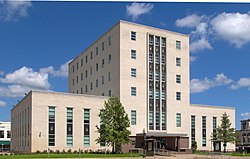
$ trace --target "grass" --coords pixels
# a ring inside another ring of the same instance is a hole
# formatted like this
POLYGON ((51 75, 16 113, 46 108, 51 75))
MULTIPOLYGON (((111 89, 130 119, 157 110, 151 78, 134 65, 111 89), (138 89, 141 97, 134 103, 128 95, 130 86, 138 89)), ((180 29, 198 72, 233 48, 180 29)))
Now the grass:
MULTIPOLYGON (((0 159, 5 159, 18 158, 22 159, 31 158, 48 158, 48 154, 25 154, 20 155, 14 155, 12 156, 8 155, 0 156, 0 159)), ((50 158, 79 158, 79 154, 50 154, 50 158)), ((104 158, 105 156, 105 154, 80 154, 80 158, 104 158)), ((108 158, 117 157, 117 158, 124 157, 131 157, 131 154, 129 153, 126 153, 122 154, 106 154, 107 159, 108 158)), ((143 155, 136 153, 132 153, 132 157, 139 157, 143 155)))

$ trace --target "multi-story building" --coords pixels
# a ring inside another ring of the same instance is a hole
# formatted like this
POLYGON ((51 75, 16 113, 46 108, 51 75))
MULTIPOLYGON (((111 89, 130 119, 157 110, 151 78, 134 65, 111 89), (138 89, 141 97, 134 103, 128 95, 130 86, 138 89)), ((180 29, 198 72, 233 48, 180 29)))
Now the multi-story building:
MULTIPOLYGON (((210 140, 211 133, 220 123, 220 117, 225 111, 229 116, 234 128, 235 112, 234 108, 230 108, 214 106, 194 105, 190 105, 189 66, 189 36, 178 33, 124 21, 120 21, 86 49, 69 64, 69 75, 68 80, 69 94, 64 96, 72 96, 77 95, 80 99, 83 94, 96 95, 92 98, 98 98, 101 96, 118 96, 120 99, 131 121, 131 140, 136 144, 131 146, 141 147, 143 142, 142 131, 146 131, 148 150, 151 144, 156 149, 162 148, 180 151, 190 149, 191 141, 197 141, 198 149, 203 150, 211 150, 212 144, 210 140)), ((58 96, 54 94, 48 94, 48 98, 43 98, 44 102, 42 111, 45 117, 48 112, 48 106, 54 105, 59 107, 75 106, 83 108, 83 104, 71 103, 63 98, 57 100, 49 101, 50 98, 56 99, 58 96), (60 102, 67 104, 61 104, 60 102)), ((59 148, 64 148, 79 149, 78 141, 74 140, 72 146, 68 147, 65 141, 54 145, 56 146, 50 146, 48 141, 48 122, 47 118, 41 118, 39 124, 42 125, 46 135, 43 139, 43 145, 54 149, 59 148)), ((86 147, 82 144, 83 148, 97 148, 94 139, 96 132, 90 135, 90 146, 86 147)), ((12 111, 12 119, 19 113, 18 108, 23 107, 21 101, 12 111)), ((37 107, 33 100, 40 97, 38 95, 34 98, 29 98, 30 104, 25 104, 33 107, 37 107)), ((102 108, 102 105, 90 104, 92 109, 96 111, 102 108)), ((37 147, 30 150, 40 149, 38 143, 34 143, 37 147)), ((92 118, 99 113, 89 114, 92 118)), ((234 145, 229 145, 229 149, 234 149, 234 145)), ((57 111, 65 114, 66 109, 64 107, 64 111, 57 111)), ((95 126, 91 126, 92 131, 96 130, 95 126)), ((58 137, 63 131, 57 131, 58 137)), ((65 134, 61 138, 66 141, 65 134)), ((36 140, 37 135, 30 140, 36 140)), ((41 103, 38 108, 42 108, 41 103)), ((102 98, 103 101, 108 98, 102 98)), ((73 120, 80 120, 76 118, 73 120)))
POLYGON ((11 126, 10 122, 0 122, 0 152, 9 151, 10 149, 10 144, 11 130, 11 126))
POLYGON ((239 141, 237 142, 237 146, 239 149, 239 151, 243 151, 244 153, 244 151, 249 153, 250 151, 250 119, 246 119, 248 120, 242 120, 241 123, 241 130, 239 130, 237 131, 239 136, 238 137, 239 141))

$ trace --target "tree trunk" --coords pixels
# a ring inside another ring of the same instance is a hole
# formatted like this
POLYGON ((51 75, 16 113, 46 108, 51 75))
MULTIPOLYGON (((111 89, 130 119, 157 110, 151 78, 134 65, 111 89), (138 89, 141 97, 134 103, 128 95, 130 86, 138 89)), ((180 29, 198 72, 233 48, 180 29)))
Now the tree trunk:
POLYGON ((226 153, 226 149, 227 143, 223 143, 224 151, 224 153, 226 153))
POLYGON ((112 153, 114 153, 114 141, 112 144, 112 153))

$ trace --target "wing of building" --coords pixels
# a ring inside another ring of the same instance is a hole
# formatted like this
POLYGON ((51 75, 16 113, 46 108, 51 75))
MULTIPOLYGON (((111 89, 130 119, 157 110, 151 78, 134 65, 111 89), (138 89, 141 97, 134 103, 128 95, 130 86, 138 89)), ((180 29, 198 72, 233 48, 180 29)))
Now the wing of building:
MULTIPOLYGON (((141 147, 143 142, 142 132, 145 128, 148 145, 153 145, 154 150, 163 149, 168 149, 178 151, 186 151, 190 149, 191 145, 191 141, 196 141, 199 150, 213 150, 214 148, 211 144, 210 136, 212 131, 220 124, 220 117, 226 111, 234 128, 235 124, 235 108, 199 105, 190 105, 190 71, 189 48, 189 36, 182 34, 152 27, 124 21, 119 21, 98 39, 75 58, 69 65, 69 74, 68 81, 69 93, 56 93, 30 92, 12 111, 12 125, 14 129, 13 148, 16 151, 34 152, 38 150, 42 151, 45 148, 50 148, 54 150, 80 149, 91 149, 96 150, 103 147, 96 144, 97 133, 95 125, 99 124, 98 114, 108 96, 118 96, 130 118, 131 122, 131 144, 124 146, 124 151, 134 147, 141 147), (88 110, 89 116, 90 133, 86 135, 84 121, 85 109, 88 110), (23 118, 27 118, 26 124, 14 124, 23 118), (66 119, 68 113, 73 116, 70 123, 66 119), (29 139, 27 143, 23 143, 25 141, 25 133, 29 139), (69 128, 73 131, 68 132, 69 128)), ((234 145, 229 144, 228 149, 234 149, 234 145)))

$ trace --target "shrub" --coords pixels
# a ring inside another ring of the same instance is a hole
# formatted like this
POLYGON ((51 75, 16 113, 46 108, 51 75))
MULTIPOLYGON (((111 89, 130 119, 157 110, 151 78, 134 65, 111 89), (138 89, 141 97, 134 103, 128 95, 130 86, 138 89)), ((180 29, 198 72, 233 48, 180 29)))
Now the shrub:
POLYGON ((83 151, 85 152, 83 153, 88 154, 89 153, 87 149, 83 151))
POLYGON ((36 154, 40 154, 42 152, 38 150, 37 149, 36 154))
POLYGON ((78 151, 76 150, 73 151, 74 154, 78 154, 78 151))
POLYGON ((197 142, 196 141, 192 141, 191 146, 192 152, 195 152, 197 149, 197 142))
POLYGON ((43 150, 42 154, 43 153, 48 153, 47 150, 43 150))
POLYGON ((62 153, 65 154, 67 152, 63 149, 62 153))
POLYGON ((68 149, 67 153, 71 154, 72 152, 72 150, 70 149, 68 149))
POLYGON ((56 154, 60 154, 60 151, 58 150, 55 151, 56 154))

